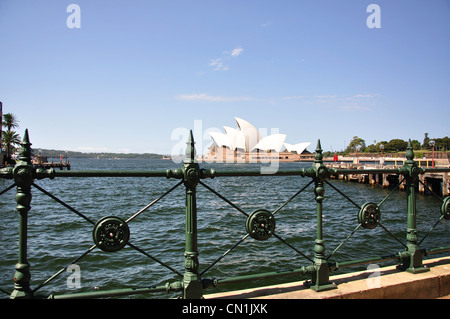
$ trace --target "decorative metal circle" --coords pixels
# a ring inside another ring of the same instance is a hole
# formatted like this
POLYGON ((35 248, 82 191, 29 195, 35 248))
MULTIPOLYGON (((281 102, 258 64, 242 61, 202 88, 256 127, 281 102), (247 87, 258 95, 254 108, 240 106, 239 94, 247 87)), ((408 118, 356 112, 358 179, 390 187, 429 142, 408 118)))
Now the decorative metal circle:
POLYGON ((358 221, 361 225, 364 228, 368 229, 372 229, 376 227, 379 223, 380 222, 381 214, 380 210, 377 204, 373 203, 365 203, 361 208, 358 215, 358 221))
POLYGON ((441 208, 441 213, 445 219, 450 220, 450 196, 448 196, 444 198, 441 208))
POLYGON ((94 227, 93 234, 93 239, 96 245, 102 250, 106 252, 114 252, 118 251, 124 247, 129 240, 130 232, 129 228, 126 222, 119 218, 112 216, 102 218, 102 219, 98 221, 94 227))
POLYGON ((249 235, 253 238, 257 240, 265 240, 269 238, 273 235, 275 228, 275 219, 273 215, 268 211, 263 209, 255 210, 247 219, 246 224, 246 229, 249 235))

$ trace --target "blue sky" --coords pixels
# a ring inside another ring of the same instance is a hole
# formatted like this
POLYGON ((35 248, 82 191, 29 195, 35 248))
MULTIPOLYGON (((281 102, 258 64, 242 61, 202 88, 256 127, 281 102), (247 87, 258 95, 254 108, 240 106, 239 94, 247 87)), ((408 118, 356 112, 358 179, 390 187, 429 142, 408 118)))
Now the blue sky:
POLYGON ((171 153, 178 146, 185 131, 194 129, 198 147, 204 149, 210 141, 206 133, 209 129, 222 130, 222 125, 237 127, 233 117, 243 118, 269 134, 275 132, 287 134, 286 143, 312 142, 311 152, 319 138, 325 150, 342 150, 354 136, 362 137, 368 143, 396 138, 422 140, 426 131, 431 138, 449 136, 450 92, 450 1, 438 0, 427 1, 299 0, 207 0, 92 1, 78 0, 36 1, 0 0, 0 99, 3 103, 3 111, 14 113, 20 121, 20 135, 28 127, 33 147, 83 151, 171 153), (381 28, 368 28, 366 21, 370 14, 366 9, 372 3, 380 7, 381 28), (71 13, 66 10, 72 2, 80 7, 80 28, 69 28, 66 22, 71 13))

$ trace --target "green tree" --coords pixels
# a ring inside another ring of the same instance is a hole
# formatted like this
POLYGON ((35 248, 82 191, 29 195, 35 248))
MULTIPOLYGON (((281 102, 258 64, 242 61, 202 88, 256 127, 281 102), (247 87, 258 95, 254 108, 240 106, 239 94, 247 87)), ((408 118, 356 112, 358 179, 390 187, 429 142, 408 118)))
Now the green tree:
MULTIPOLYGON (((381 141, 377 143, 374 140, 374 144, 372 144, 368 146, 365 148, 365 152, 376 153, 381 153, 381 145, 385 145, 389 143, 386 141, 381 141)), ((384 150, 383 151, 384 153, 384 150)))
POLYGON ((379 147, 378 149, 377 146, 374 144, 372 144, 370 145, 365 148, 365 152, 372 153, 376 153, 380 151, 379 147))
POLYGON ((15 115, 11 113, 7 113, 3 115, 3 127, 7 128, 7 131, 11 131, 11 129, 19 127, 18 122, 18 121, 15 115))
POLYGON ((412 140, 411 143, 414 151, 415 150, 419 150, 421 149, 421 145, 419 141, 417 140, 412 140))
POLYGON ((437 138, 432 140, 434 140, 436 144, 435 145, 435 150, 444 151, 445 151, 450 149, 450 140, 447 136, 443 138, 437 138))
POLYGON ((2 145, 5 145, 7 157, 9 160, 14 150, 14 146, 20 144, 20 137, 13 129, 19 127, 17 118, 14 114, 10 113, 3 114, 3 119, 2 126, 8 129, 2 133, 2 145))
POLYGON ((3 137, 2 141, 3 145, 6 145, 6 150, 7 158, 10 158, 12 154, 15 150, 15 145, 19 145, 21 141, 19 135, 14 131, 5 131, 7 132, 3 132, 3 137))
POLYGON ((383 152, 387 151, 386 150, 385 147, 387 143, 388 145, 388 142, 386 141, 381 141, 377 143, 377 147, 381 153, 381 145, 383 145, 383 152))
POLYGON ((349 144, 345 151, 345 153, 355 152, 357 147, 359 147, 359 150, 363 152, 364 152, 366 147, 365 140, 356 136, 354 136, 352 140, 349 144))
POLYGON ((406 149, 408 144, 409 143, 401 139, 391 139, 385 146, 385 150, 388 152, 397 152, 406 151, 406 149))

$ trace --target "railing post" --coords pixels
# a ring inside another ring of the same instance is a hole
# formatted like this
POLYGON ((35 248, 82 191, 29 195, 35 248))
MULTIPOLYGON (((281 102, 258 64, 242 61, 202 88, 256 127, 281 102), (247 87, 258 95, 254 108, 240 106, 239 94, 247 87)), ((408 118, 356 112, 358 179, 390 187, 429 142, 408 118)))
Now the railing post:
POLYGON ((407 160, 402 169, 402 173, 406 178, 407 206, 407 250, 402 253, 401 254, 404 264, 398 267, 412 273, 419 273, 429 271, 429 268, 425 267, 422 262, 423 256, 419 248, 418 243, 416 219, 416 208, 415 185, 418 179, 420 173, 423 173, 423 169, 418 166, 414 159, 414 154, 411 142, 411 140, 409 140, 406 153, 407 160))
POLYGON ((19 236, 18 261, 15 266, 14 283, 14 289, 10 297, 11 299, 22 298, 31 298, 33 294, 30 288, 30 281, 31 277, 30 270, 30 266, 27 259, 27 245, 28 211, 32 208, 30 207, 32 197, 31 190, 31 186, 33 182, 33 167, 31 161, 31 144, 29 141, 28 130, 26 130, 21 146, 18 160, 13 170, 13 176, 17 189, 16 200, 17 204, 16 208, 19 213, 19 236))
POLYGON ((315 270, 312 275, 312 280, 310 288, 316 291, 322 291, 337 288, 337 286, 329 281, 329 268, 328 263, 325 257, 325 243, 323 239, 322 226, 323 203, 325 190, 324 185, 324 180, 327 175, 327 169, 323 162, 322 150, 320 140, 318 140, 315 157, 315 162, 313 168, 315 172, 314 183, 315 181, 315 190, 314 190, 316 202, 317 226, 317 236, 315 241, 314 252, 315 252, 314 265, 315 270))
POLYGON ((187 144, 186 153, 186 158, 183 166, 184 184, 186 188, 186 202, 185 251, 185 272, 183 280, 183 299, 198 299, 202 298, 202 285, 198 270, 199 266, 197 244, 197 216, 196 193, 196 188, 200 179, 200 173, 199 164, 195 162, 195 153, 194 140, 191 130, 187 144))

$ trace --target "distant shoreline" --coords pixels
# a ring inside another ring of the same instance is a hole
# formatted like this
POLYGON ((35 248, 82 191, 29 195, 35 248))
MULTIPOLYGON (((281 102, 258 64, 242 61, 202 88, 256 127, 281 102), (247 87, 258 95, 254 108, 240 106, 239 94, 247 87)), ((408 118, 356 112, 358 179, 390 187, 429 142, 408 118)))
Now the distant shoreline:
POLYGON ((81 158, 104 159, 161 159, 165 156, 163 154, 149 153, 108 153, 106 152, 90 153, 71 151, 56 150, 37 148, 33 148, 33 156, 41 155, 48 158, 55 158, 59 159, 61 155, 65 158, 81 158))

